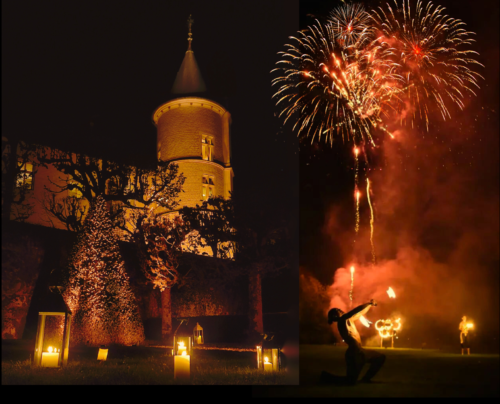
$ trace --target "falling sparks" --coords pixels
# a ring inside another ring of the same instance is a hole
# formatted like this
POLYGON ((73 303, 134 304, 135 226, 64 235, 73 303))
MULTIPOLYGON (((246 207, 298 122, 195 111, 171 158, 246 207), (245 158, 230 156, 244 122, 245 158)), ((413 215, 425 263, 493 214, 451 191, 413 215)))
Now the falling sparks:
POLYGON ((394 291, 390 286, 387 291, 387 293, 390 299, 391 298, 396 298, 396 295, 394 291))
POLYGON ((354 279, 355 267, 353 266, 352 265, 350 269, 351 279, 351 288, 349 294, 350 301, 350 305, 352 308, 353 297, 354 279))
POLYGON ((356 196, 356 205, 355 224, 355 231, 356 233, 359 231, 360 215, 359 210, 359 206, 360 192, 358 191, 356 186, 355 198, 356 196))
POLYGON ((370 197, 370 182, 368 178, 367 179, 367 198, 369 205, 371 214, 370 223, 370 230, 371 228, 370 234, 370 238, 372 257, 373 264, 377 263, 376 262, 376 258, 373 235, 374 237, 374 213, 370 197))

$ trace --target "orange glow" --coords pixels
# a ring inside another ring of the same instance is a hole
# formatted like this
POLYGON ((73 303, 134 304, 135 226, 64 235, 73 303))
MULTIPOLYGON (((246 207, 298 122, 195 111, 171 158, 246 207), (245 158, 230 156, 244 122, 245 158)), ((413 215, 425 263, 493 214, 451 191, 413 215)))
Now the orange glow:
POLYGON ((390 286, 387 291, 387 293, 390 299, 391 298, 395 298, 396 296, 395 292, 394 291, 390 286))
POLYGON ((467 328, 470 329, 474 328, 474 324, 472 323, 467 323, 467 328))
POLYGON ((51 353, 53 352, 53 349, 50 345, 48 348, 48 352, 51 353))
POLYGON ((351 274, 354 274, 355 271, 355 267, 353 266, 351 266, 350 270, 351 274))
POLYGON ((401 326, 400 318, 399 318, 394 321, 394 324, 391 319, 383 320, 385 319, 378 320, 375 324, 375 329, 378 331, 381 338, 388 338, 393 336, 394 332, 394 331, 398 331, 400 330, 402 325, 401 326))
POLYGON ((355 156, 357 157, 359 153, 359 150, 356 146, 354 149, 355 156))

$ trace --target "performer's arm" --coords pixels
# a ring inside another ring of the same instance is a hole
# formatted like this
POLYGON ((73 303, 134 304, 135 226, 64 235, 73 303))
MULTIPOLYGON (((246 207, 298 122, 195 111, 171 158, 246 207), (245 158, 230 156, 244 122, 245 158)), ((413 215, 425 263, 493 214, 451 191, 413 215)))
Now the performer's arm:
POLYGON ((350 311, 342 316, 342 319, 346 319, 345 320, 349 319, 356 320, 360 317, 367 313, 373 304, 374 303, 370 302, 359 306, 350 311))

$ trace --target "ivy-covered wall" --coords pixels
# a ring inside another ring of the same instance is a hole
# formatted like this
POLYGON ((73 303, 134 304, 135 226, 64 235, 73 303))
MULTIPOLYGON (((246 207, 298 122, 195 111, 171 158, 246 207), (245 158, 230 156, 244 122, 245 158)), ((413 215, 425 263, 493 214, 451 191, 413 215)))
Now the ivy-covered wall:
MULTIPOLYGON (((6 225, 2 224, 2 339, 34 338, 38 316, 36 307, 49 283, 57 283, 61 278, 61 271, 65 270, 66 261, 72 245, 76 239, 76 233, 28 224, 11 222, 6 225)), ((195 318, 224 317, 231 323, 234 319, 248 316, 248 279, 236 277, 210 257, 189 254, 181 259, 182 271, 188 275, 188 282, 174 286, 172 293, 172 318, 195 318)), ((159 327, 161 332, 161 297, 158 289, 153 289, 139 270, 137 259, 132 246, 125 243, 119 243, 122 252, 131 283, 147 333, 146 338, 150 339, 158 333, 154 330, 159 327)))

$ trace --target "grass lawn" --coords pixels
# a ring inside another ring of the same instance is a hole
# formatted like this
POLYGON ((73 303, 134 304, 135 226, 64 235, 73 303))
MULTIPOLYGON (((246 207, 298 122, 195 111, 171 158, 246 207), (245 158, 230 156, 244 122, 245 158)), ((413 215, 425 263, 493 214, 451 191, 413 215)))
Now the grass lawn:
MULTIPOLYGON (((122 347, 110 348, 107 361, 100 364, 97 360, 97 348, 78 348, 70 349, 68 366, 63 368, 36 368, 31 366, 29 356, 33 354, 23 345, 13 343, 7 344, 2 343, 2 385, 47 384, 97 384, 101 385, 148 384, 178 384, 174 379, 173 357, 166 354, 167 349, 144 347, 122 347)), ((264 372, 256 369, 256 353, 250 352, 216 351, 203 351, 195 350, 192 355, 191 370, 191 383, 208 385, 225 384, 253 385, 260 384, 288 384, 290 375, 286 372, 264 372)))
POLYGON ((322 369, 337 375, 345 375, 345 364, 344 355, 346 347, 323 345, 300 345, 300 386, 281 388, 254 388, 254 396, 264 395, 283 396, 330 397, 492 397, 499 396, 499 370, 500 358, 498 354, 474 354, 467 356, 435 350, 401 349, 376 349, 388 356, 384 366, 374 378, 372 384, 359 384, 355 386, 327 386, 318 384, 322 369))

